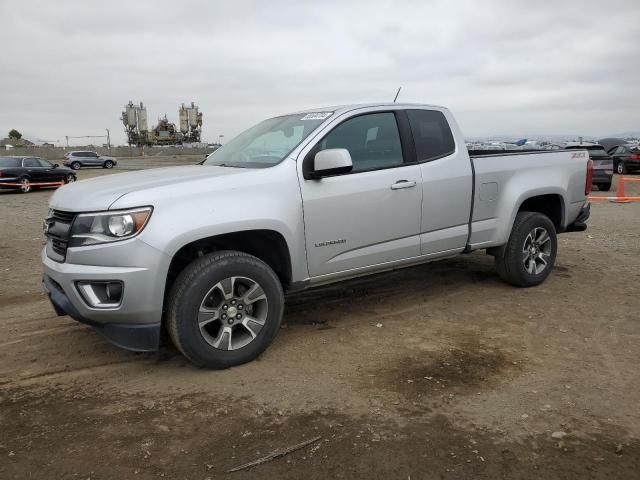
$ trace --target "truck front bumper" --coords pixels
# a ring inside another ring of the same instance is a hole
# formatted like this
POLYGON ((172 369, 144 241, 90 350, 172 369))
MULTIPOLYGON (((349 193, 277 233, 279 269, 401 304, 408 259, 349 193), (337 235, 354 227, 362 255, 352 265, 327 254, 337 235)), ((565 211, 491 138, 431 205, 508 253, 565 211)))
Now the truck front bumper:
POLYGON ((143 262, 154 267, 114 267, 55 262, 46 255, 46 247, 42 250, 43 276, 43 287, 58 315, 68 315, 75 320, 93 327, 115 345, 133 351, 154 351, 159 348, 164 290, 164 281, 168 264, 166 256, 149 246, 143 262), (78 282, 119 282, 122 286, 121 298, 117 306, 105 308, 94 308, 83 295, 78 282))

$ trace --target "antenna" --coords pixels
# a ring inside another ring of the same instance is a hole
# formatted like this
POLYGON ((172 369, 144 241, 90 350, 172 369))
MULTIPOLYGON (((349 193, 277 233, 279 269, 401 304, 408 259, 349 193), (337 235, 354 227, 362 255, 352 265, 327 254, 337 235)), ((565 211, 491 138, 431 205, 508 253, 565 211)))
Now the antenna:
POLYGON ((402 87, 399 87, 393 101, 393 103, 396 103, 396 101, 398 97, 402 87))

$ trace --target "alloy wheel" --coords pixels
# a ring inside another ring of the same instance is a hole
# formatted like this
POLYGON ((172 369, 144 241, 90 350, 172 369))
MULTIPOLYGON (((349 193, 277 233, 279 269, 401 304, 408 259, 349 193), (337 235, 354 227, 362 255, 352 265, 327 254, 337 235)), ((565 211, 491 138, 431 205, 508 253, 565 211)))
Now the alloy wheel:
POLYGON ((550 236, 546 229, 542 227, 536 227, 528 233, 525 239, 522 252, 523 254, 522 258, 525 269, 530 275, 537 275, 541 273, 547 268, 551 255, 551 251, 552 245, 550 236))
POLYGON ((197 321, 201 335, 214 348, 222 350, 237 350, 247 345, 253 341, 264 327, 267 317, 269 304, 265 292, 258 282, 248 277, 229 277, 215 284, 207 293, 200 304, 197 321))

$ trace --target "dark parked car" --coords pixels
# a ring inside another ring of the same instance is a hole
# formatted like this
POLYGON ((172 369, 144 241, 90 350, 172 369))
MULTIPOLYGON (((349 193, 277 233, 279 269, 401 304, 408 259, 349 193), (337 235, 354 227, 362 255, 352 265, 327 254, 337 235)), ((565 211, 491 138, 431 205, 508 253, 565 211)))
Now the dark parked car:
POLYGON ((37 157, 0 157, 0 188, 16 189, 23 193, 28 193, 32 188, 42 186, 55 186, 53 185, 37 185, 58 182, 70 183, 76 181, 76 174, 71 170, 37 157))
POLYGON ((631 173, 632 171, 640 169, 640 148, 627 145, 620 145, 609 150, 609 155, 611 155, 613 159, 614 169, 618 174, 624 174, 631 173))
POLYGON ((613 161, 602 145, 594 144, 588 145, 576 144, 572 144, 565 147, 567 149, 587 150, 590 158, 593 162, 593 179, 592 183, 597 186, 599 190, 604 191, 610 190, 612 182, 613 172, 613 161))
POLYGON ((96 166, 109 169, 114 167, 117 163, 113 157, 105 156, 100 156, 97 152, 89 151, 72 151, 64 154, 64 165, 70 167, 75 170, 79 170, 81 167, 96 166))

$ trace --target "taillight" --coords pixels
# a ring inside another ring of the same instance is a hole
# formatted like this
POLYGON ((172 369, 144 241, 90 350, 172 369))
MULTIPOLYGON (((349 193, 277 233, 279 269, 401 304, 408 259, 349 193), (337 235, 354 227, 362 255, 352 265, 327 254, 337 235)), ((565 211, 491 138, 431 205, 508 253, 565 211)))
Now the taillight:
POLYGON ((631 154, 630 157, 630 159, 635 160, 640 160, 640 154, 631 154))
POLYGON ((587 163, 586 181, 585 186, 585 195, 589 195, 590 194, 592 190, 593 172, 593 162, 590 158, 587 163))

